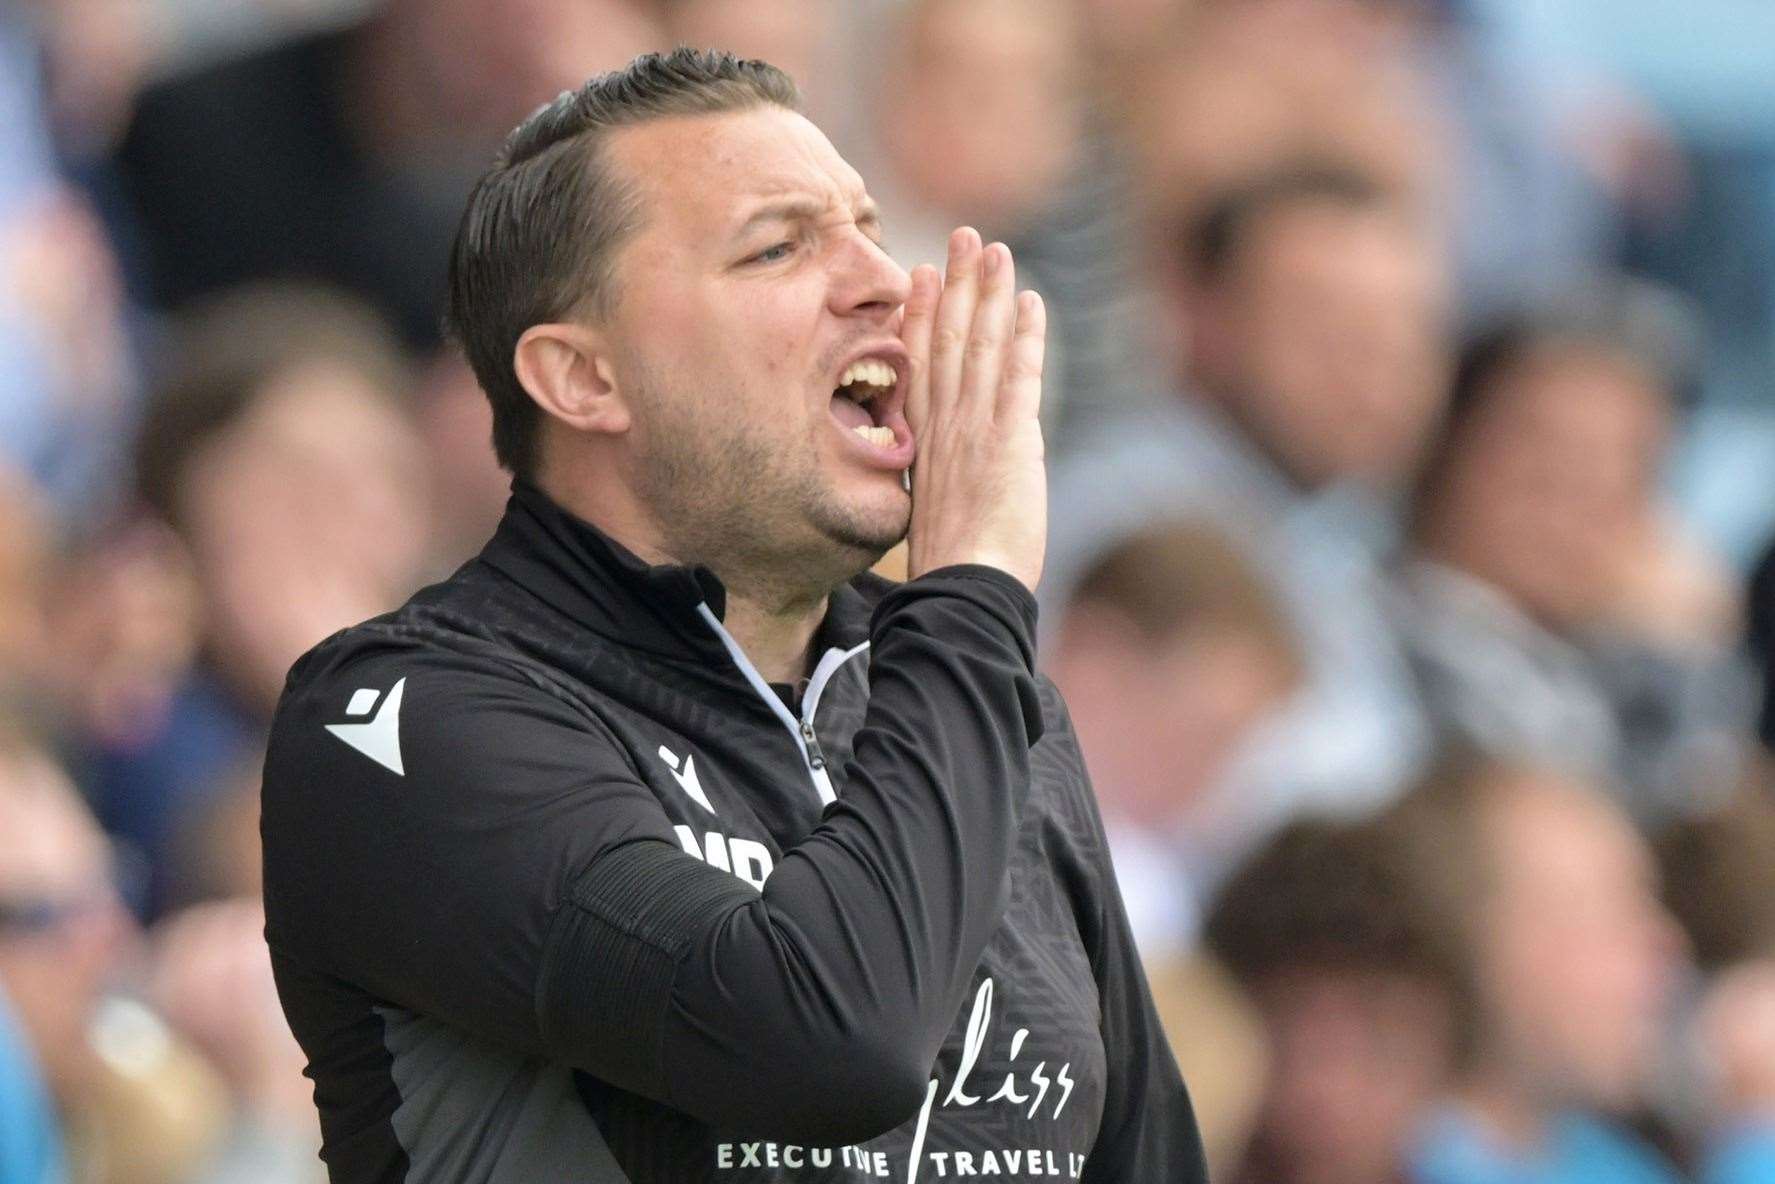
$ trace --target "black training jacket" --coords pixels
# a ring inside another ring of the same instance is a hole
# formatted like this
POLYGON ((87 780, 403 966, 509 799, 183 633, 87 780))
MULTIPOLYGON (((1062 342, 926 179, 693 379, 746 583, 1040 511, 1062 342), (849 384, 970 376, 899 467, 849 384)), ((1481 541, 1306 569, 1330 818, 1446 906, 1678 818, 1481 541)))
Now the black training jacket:
POLYGON ((520 481, 497 533, 477 559, 395 612, 334 635, 293 667, 272 730, 262 795, 267 933, 283 1006, 307 1057, 335 1184, 905 1182, 984 1177, 997 1181, 1192 1182, 1205 1178, 1195 1120, 1136 960, 1089 783, 1060 696, 1033 669, 1034 599, 994 568, 955 566, 897 586, 866 575, 833 593, 810 680, 796 689, 766 685, 722 628, 723 589, 707 570, 648 566, 520 481))

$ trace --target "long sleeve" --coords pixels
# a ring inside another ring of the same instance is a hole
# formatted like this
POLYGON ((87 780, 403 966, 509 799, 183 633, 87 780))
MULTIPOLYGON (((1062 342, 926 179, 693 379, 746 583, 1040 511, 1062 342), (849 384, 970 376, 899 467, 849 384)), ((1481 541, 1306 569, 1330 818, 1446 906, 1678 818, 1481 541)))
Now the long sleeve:
POLYGON ((606 1082, 718 1125, 743 1125, 763 1136, 837 1143, 864 1138, 896 1126, 918 1108, 931 1064, 963 1001, 983 948, 1002 917, 1011 857, 1041 718, 1033 671, 1034 600, 1013 579, 988 568, 947 568, 887 594, 874 615, 871 696, 845 793, 803 843, 785 852, 761 890, 682 851, 663 808, 622 745, 582 706, 480 646, 419 644, 396 632, 382 646, 318 653, 294 674, 271 739, 263 798, 268 936, 286 984, 302 974, 324 976, 509 1047, 580 1067, 606 1082), (398 751, 373 759, 330 727, 360 695, 387 700, 401 694, 398 751))

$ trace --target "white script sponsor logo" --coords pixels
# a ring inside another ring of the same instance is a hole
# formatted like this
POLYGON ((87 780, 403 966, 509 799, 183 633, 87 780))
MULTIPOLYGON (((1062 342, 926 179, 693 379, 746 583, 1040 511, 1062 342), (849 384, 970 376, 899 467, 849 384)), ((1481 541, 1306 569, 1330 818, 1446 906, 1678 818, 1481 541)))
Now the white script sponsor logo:
MULTIPOLYGON (((1045 1058, 1029 1069, 1027 1082, 1020 1083, 1015 1064, 1030 1033, 1028 1028, 1018 1028, 1011 1039, 1009 1060, 1014 1064, 996 1090, 984 1099, 984 1104, 1005 1103, 1021 1108, 1027 1102, 1026 1118, 1035 1118, 1052 1090, 1055 1100, 1050 1118, 1058 1119, 1074 1089, 1070 1060, 1051 1073, 1045 1058)), ((971 1075, 989 1038, 994 988, 993 979, 987 976, 978 987, 963 1040, 962 1059, 941 1106, 967 1108, 982 1104, 982 1096, 969 1092, 971 1075)), ((938 1177, 947 1176, 952 1165, 957 1176, 977 1174, 973 1161, 991 1162, 993 1174, 1000 1172, 999 1158, 1009 1160, 1011 1149, 1001 1151, 967 1152, 931 1152, 928 1156, 938 1177)), ((906 1184, 916 1184, 922 1160, 927 1158, 923 1149, 940 1082, 932 1078, 916 1124, 906 1184)), ((1083 1157, 1067 1154, 1067 1176, 1076 1178, 1083 1167, 1083 1157)), ((1058 1175, 1058 1171, 1035 1172, 1036 1158, 1025 1161, 1028 1173, 1058 1175)), ((1058 1169, 1051 1152, 1047 1154, 1047 1166, 1058 1169)))
MULTIPOLYGON (((1027 1120, 1058 1120, 1075 1090, 1071 1060, 1051 1070, 1045 1058, 1023 1069, 1018 1065, 1031 1031, 1018 1027, 1009 1044, 1010 1070, 994 1089, 989 1081, 976 1082, 974 1076, 990 1037, 995 983, 988 976, 977 989, 963 1038, 961 1060, 947 1091, 942 1093, 940 1079, 930 1079, 906 1160, 866 1146, 818 1147, 762 1141, 717 1143, 714 1167, 724 1171, 761 1168, 844 1168, 868 1178, 896 1179, 908 1184, 924 1180, 994 1177, 1019 1179, 1080 1179, 1087 1161, 1084 1153, 1035 1145, 925 1149, 933 1111, 952 1108, 961 1110, 998 1105, 1012 1106, 1027 1120)), ((687 847, 695 840, 688 827, 677 827, 687 847)))

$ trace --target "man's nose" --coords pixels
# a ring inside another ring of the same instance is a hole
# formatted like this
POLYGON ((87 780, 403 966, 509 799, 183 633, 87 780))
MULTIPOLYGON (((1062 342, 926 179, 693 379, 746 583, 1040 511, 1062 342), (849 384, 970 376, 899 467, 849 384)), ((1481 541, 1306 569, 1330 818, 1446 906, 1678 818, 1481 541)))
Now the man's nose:
POLYGON ((904 304, 910 293, 910 276, 879 244, 859 234, 857 241, 844 253, 832 286, 833 311, 841 315, 874 314, 891 314, 904 304))

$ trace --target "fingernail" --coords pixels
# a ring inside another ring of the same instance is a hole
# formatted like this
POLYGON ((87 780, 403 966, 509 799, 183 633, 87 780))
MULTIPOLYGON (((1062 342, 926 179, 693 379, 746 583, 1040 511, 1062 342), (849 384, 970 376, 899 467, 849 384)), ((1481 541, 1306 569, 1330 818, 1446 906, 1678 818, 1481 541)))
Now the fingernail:
POLYGON ((1000 251, 995 244, 986 249, 983 265, 983 271, 986 276, 990 277, 996 274, 1000 264, 1001 249, 1000 251))

